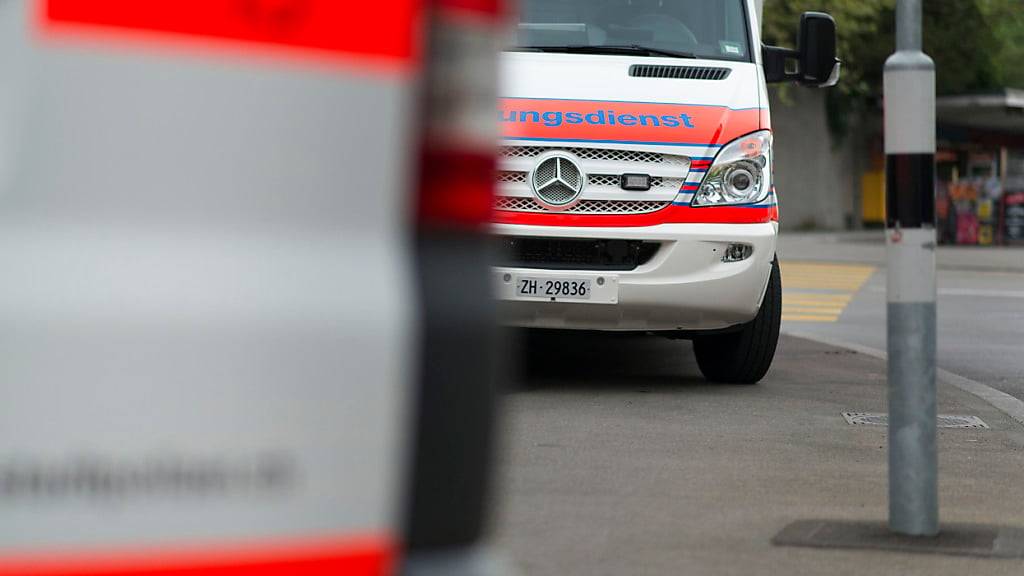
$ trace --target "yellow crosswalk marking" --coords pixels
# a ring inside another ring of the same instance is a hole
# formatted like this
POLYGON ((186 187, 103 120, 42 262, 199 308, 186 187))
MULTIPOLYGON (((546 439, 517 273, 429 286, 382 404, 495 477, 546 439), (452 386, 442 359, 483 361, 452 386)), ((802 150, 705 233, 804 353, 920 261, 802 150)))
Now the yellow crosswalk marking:
POLYGON ((809 303, 803 302, 785 301, 783 307, 783 311, 794 309, 801 309, 825 311, 826 310, 837 310, 841 311, 846 308, 847 303, 809 303))
POLYGON ((874 272, 875 268, 871 266, 857 265, 841 265, 820 263, 798 262, 782 262, 781 265, 784 288, 791 289, 837 290, 849 292, 856 292, 871 276, 874 272))
POLYGON ((874 267, 864 265, 780 261, 784 291, 782 317, 783 321, 802 322, 837 322, 854 295, 867 281, 875 271, 874 267))
POLYGON ((782 304, 782 314, 789 312, 816 314, 843 314, 843 311, 846 306, 812 306, 790 305, 782 304))
POLYGON ((810 297, 810 294, 803 294, 795 292, 790 292, 791 295, 785 299, 785 303, 796 303, 812 305, 824 305, 828 306, 839 305, 846 305, 850 301, 850 297, 836 298, 822 298, 810 297))
POLYGON ((782 321, 795 322, 839 322, 839 316, 828 316, 812 314, 782 314, 782 321))
POLYGON ((791 291, 794 297, 804 300, 822 302, 845 302, 852 298, 852 293, 826 292, 794 291, 791 291))

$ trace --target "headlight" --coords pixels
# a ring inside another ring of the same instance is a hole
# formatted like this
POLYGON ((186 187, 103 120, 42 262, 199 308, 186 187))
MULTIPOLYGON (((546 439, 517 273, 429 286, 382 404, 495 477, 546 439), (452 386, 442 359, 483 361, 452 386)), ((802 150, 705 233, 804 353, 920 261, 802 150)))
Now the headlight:
POLYGON ((772 136, 770 131, 761 131, 738 138, 721 149, 705 177, 701 186, 691 202, 693 206, 737 205, 758 203, 766 199, 770 188, 768 181, 769 175, 768 170, 772 144, 772 136))

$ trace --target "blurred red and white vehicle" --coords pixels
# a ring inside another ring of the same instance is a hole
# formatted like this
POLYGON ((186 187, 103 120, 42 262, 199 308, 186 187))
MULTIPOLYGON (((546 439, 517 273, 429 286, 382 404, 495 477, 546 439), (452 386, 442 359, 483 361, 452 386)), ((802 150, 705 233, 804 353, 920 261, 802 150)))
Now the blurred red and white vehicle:
POLYGON ((5 74, 0 106, 0 575, 157 576, 463 574, 482 573, 480 545, 493 405, 493 313, 485 231, 493 197, 494 91, 500 5, 484 0, 34 0, 0 3, 0 60, 5 74))

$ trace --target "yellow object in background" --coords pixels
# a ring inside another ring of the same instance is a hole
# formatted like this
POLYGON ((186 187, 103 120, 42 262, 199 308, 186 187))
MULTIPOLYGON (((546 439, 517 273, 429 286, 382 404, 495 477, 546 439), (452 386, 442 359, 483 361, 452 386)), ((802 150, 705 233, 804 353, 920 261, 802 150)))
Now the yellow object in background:
POLYGON ((981 225, 978 230, 978 245, 991 245, 993 242, 994 233, 993 235, 993 227, 989 225, 981 225))
POLYGON ((861 183, 862 191, 862 205, 861 209, 862 213, 862 221, 865 223, 875 223, 884 224, 885 220, 885 172, 880 170, 878 171, 870 171, 863 174, 861 183))
POLYGON ((980 220, 987 221, 992 219, 993 213, 993 206, 994 202, 991 200, 981 200, 978 205, 978 216, 980 220))

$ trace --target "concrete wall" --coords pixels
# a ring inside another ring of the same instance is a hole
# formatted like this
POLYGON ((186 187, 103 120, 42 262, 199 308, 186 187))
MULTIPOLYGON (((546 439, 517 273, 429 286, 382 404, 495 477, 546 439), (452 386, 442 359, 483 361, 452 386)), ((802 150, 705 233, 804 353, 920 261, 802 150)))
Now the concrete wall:
POLYGON ((782 228, 787 229, 822 229, 835 230, 859 226, 860 202, 860 179, 866 163, 861 133, 854 129, 837 148, 828 130, 825 112, 825 94, 823 90, 791 86, 783 99, 775 88, 771 90, 771 105, 772 121, 775 137, 775 180, 780 204, 782 228))

